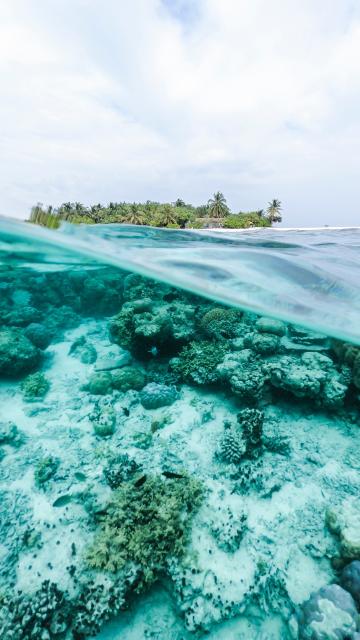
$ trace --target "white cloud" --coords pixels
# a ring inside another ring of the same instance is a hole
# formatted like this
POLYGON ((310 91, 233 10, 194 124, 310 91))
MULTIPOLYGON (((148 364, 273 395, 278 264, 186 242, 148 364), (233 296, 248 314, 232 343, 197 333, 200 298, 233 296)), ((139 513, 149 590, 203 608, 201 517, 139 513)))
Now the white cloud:
POLYGON ((130 3, 107 0, 101 4, 94 0, 5 0, 0 9, 0 146, 1 213, 24 217, 35 201, 58 204, 63 200, 98 201, 184 198, 196 202, 205 201, 214 190, 222 189, 235 209, 262 207, 274 196, 284 199, 287 223, 358 223, 356 174, 360 142, 360 9, 349 0, 302 0, 250 0, 134 0, 130 3))

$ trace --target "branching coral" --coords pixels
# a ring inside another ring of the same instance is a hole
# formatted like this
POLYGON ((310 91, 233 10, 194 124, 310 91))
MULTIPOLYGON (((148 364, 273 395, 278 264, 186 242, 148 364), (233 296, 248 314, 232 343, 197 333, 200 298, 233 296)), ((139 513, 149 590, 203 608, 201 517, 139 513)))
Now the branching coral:
POLYGON ((109 585, 101 583, 97 584, 91 581, 82 588, 79 598, 77 598, 71 625, 74 639, 81 640, 97 635, 100 631, 103 624, 112 617, 116 615, 125 606, 124 589, 114 584, 109 585))
POLYGON ((59 590, 55 584, 45 580, 37 592, 31 596, 20 592, 10 598, 4 598, 0 605, 0 626, 2 640, 28 640, 33 639, 50 640, 61 637, 69 627, 71 610, 67 594, 59 590))
POLYGON ((226 352, 225 346, 214 342, 199 341, 191 343, 182 349, 178 357, 174 358, 170 361, 171 368, 179 377, 182 380, 200 385, 211 384, 217 381, 219 377, 216 368, 222 360, 226 352))
POLYGON ((139 567, 141 571, 139 590, 145 585, 154 581, 159 573, 166 568, 167 559, 174 556, 180 556, 184 553, 189 537, 192 517, 201 504, 203 493, 201 485, 197 480, 187 477, 165 480, 159 476, 148 477, 140 484, 124 483, 115 492, 100 523, 100 531, 88 552, 87 559, 89 565, 94 568, 115 572, 132 563, 139 567))
POLYGON ((46 395, 50 388, 50 384, 46 377, 40 372, 36 372, 38 373, 31 374, 22 382, 21 386, 24 396, 25 400, 34 400, 43 398, 46 395))
POLYGON ((264 417, 261 411, 254 409, 245 409, 238 414, 238 424, 234 425, 225 421, 224 428, 224 432, 219 444, 218 457, 225 462, 229 463, 238 464, 246 457, 253 457, 259 454, 262 443, 262 430, 264 417))
POLYGON ((237 464, 241 462, 246 453, 246 442, 241 429, 237 426, 226 423, 225 426, 224 433, 219 443, 218 456, 222 461, 233 464, 237 464))

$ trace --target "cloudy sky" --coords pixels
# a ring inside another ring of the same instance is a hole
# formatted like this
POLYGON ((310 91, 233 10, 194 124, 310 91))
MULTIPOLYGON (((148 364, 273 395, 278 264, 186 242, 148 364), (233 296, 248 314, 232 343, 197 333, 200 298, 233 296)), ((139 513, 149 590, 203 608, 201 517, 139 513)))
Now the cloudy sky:
POLYGON ((45 204, 79 200, 86 204, 116 200, 155 200, 172 201, 179 197, 196 204, 204 203, 215 190, 223 191, 234 211, 264 207, 275 196, 283 201, 286 226, 317 224, 360 224, 360 0, 179 0, 2 0, 0 7, 0 213, 25 218, 32 204, 39 201, 45 204))

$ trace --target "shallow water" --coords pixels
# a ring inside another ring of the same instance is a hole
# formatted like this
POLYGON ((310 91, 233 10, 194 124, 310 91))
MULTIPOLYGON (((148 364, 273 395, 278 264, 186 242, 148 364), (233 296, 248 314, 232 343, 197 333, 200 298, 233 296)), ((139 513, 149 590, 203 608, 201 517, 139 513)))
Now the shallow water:
POLYGON ((192 638, 273 640, 295 638, 355 640, 360 589, 360 500, 360 450, 359 427, 360 358, 360 345, 359 231, 284 232, 278 231, 250 231, 240 235, 200 234, 118 226, 67 227, 57 232, 3 220, 0 231, 0 637, 5 640, 73 638, 187 640, 192 638))

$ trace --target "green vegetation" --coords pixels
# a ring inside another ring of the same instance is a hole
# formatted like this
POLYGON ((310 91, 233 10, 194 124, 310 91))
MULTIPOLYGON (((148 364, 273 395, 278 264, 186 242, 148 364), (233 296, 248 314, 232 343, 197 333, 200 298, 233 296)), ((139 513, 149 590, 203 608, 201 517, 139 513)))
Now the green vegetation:
POLYGON ((144 476, 141 483, 123 482, 113 494, 100 523, 100 530, 87 554, 88 565, 95 569, 117 572, 133 562, 138 568, 140 573, 137 591, 142 590, 147 584, 151 584, 166 567, 167 560, 184 554, 189 539, 192 517, 202 502, 203 492, 200 482, 190 477, 171 479, 164 479, 160 476, 148 477, 144 476))
POLYGON ((231 228, 268 227, 277 222, 281 222, 281 202, 276 199, 269 203, 266 213, 261 209, 256 211, 235 213, 230 211, 223 193, 217 191, 206 205, 195 206, 185 202, 179 198, 174 203, 163 203, 148 201, 141 203, 111 202, 107 205, 98 204, 87 207, 78 202, 65 202, 55 209, 52 205, 45 207, 39 203, 31 209, 29 222, 50 228, 58 228, 62 221, 87 224, 110 223, 141 225, 178 229, 191 228, 195 229, 217 227, 231 228))
POLYGON ((281 210, 282 208, 281 203, 278 199, 274 199, 268 204, 267 213, 268 219, 272 225, 272 223, 282 222, 282 217, 281 210))
POLYGON ((26 400, 34 400, 43 398, 46 395, 50 388, 50 384, 46 377, 41 372, 37 372, 26 377, 23 381, 21 385, 21 389, 23 393, 26 400))

